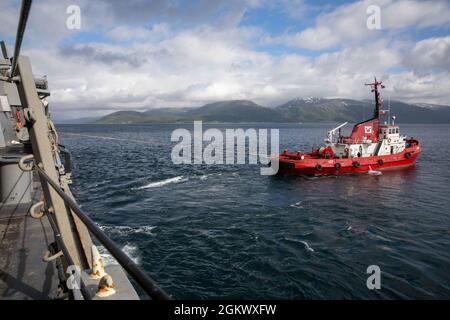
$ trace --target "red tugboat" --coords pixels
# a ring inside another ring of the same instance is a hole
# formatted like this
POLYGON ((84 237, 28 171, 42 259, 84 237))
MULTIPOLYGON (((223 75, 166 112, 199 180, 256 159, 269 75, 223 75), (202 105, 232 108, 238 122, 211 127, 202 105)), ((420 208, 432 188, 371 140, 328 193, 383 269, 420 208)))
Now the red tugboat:
POLYGON ((279 169, 278 174, 311 175, 319 175, 340 174, 358 172, 378 172, 375 170, 383 170, 405 168, 413 165, 421 150, 418 140, 400 135, 399 126, 395 125, 395 116, 390 122, 388 110, 381 110, 382 102, 379 89, 384 88, 381 82, 377 82, 376 77, 374 82, 369 84, 375 97, 375 110, 372 118, 359 123, 354 126, 350 136, 341 136, 341 129, 347 122, 329 131, 325 140, 325 145, 320 148, 309 153, 296 152, 291 154, 286 149, 279 157, 279 169), (385 124, 380 124, 380 116, 386 116, 385 124))

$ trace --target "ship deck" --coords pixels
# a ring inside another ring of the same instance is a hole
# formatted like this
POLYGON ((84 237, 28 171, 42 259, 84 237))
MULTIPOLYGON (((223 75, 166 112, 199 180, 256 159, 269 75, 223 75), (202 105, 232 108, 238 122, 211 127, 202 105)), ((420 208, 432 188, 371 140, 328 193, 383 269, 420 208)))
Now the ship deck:
POLYGON ((0 204, 0 299, 21 300, 37 300, 54 299, 57 291, 58 283, 58 277, 55 262, 44 262, 42 258, 50 243, 54 242, 53 231, 47 219, 35 219, 31 217, 28 211, 32 204, 38 201, 41 196, 41 190, 38 182, 33 182, 32 203, 21 203, 17 205, 6 205, 0 204))
MULTIPOLYGON (((39 179, 35 176, 32 187, 32 201, 28 203, 20 203, 16 205, 4 205, 0 202, 0 300, 42 300, 57 299, 58 287, 59 282, 58 271, 55 261, 43 262, 44 253, 48 250, 49 245, 55 241, 53 230, 47 218, 37 219, 31 217, 29 213, 30 207, 41 199, 42 191, 39 179)), ((140 298, 119 264, 105 265, 106 272, 113 277, 117 291, 115 295, 103 298, 101 300, 139 300, 140 298)), ((95 296, 98 286, 98 280, 85 279, 87 283, 87 288, 93 299, 99 299, 95 296)), ((74 299, 83 299, 79 293, 74 299)))

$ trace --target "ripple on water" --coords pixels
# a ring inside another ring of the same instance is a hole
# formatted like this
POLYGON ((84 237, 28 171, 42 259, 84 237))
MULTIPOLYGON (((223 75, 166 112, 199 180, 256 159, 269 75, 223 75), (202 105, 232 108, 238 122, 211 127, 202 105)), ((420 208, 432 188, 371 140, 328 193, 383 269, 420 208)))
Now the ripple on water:
MULTIPOLYGON (((130 256, 151 274, 163 288, 177 298, 309 298, 313 299, 446 298, 450 295, 450 250, 450 201, 448 197, 450 193, 449 150, 441 148, 450 140, 449 126, 402 125, 403 132, 420 138, 424 149, 417 166, 408 170, 385 172, 381 176, 361 175, 317 178, 277 177, 260 176, 259 166, 233 165, 173 165, 169 156, 174 143, 170 141, 171 132, 182 125, 155 125, 90 126, 60 126, 61 140, 74 154, 73 190, 78 202, 130 256), (378 292, 366 290, 367 266, 377 264, 382 270, 382 290, 378 292), (95 135, 120 139, 102 139, 100 144, 95 135), (139 140, 151 141, 151 144, 132 143, 139 140), (83 135, 64 135, 64 131, 83 135), (426 165, 427 161, 434 161, 434 167, 426 165)), ((313 143, 321 143, 321 136, 331 127, 327 124, 277 125, 280 129, 280 148, 311 150, 313 143)), ((213 125, 220 128, 266 126, 241 124, 237 125, 213 125)), ((99 247, 106 260, 111 258, 99 247)))

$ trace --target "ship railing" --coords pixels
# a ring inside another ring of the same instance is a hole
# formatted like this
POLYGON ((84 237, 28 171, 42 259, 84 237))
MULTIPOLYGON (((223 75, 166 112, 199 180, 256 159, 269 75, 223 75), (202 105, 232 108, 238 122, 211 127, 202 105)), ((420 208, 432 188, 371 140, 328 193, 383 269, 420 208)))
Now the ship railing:
MULTIPOLYGON (((157 285, 155 281, 151 278, 140 268, 133 262, 131 258, 120 249, 118 245, 103 232, 100 228, 78 205, 73 198, 66 194, 60 186, 56 182, 51 179, 43 169, 38 165, 34 166, 37 170, 41 179, 45 180, 56 192, 63 199, 65 203, 78 217, 86 226, 87 228, 96 238, 111 254, 121 266, 122 268, 126 270, 131 277, 149 296, 152 300, 167 300, 171 298, 164 290, 157 285)), ((59 234, 56 223, 51 215, 48 215, 50 223, 55 232, 56 240, 68 262, 70 264, 72 260, 59 234)), ((85 299, 91 299, 90 295, 83 284, 82 282, 80 290, 85 299)))

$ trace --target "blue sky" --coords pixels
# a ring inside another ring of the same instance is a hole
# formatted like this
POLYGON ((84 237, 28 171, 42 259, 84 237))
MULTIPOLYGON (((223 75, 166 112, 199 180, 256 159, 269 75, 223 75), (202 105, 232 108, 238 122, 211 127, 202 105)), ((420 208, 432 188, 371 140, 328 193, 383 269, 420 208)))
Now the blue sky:
MULTIPOLYGON (((99 115, 118 110, 144 110, 149 108, 198 106, 211 101, 235 99, 249 99, 266 106, 274 106, 293 98, 310 96, 337 97, 360 99, 370 97, 363 83, 376 76, 385 82, 387 95, 394 99, 450 105, 450 1, 379 0, 363 1, 252 0, 144 1, 41 0, 34 2, 22 52, 32 58, 35 73, 48 75, 52 91, 50 102, 55 113, 63 117, 99 115), (68 29, 66 23, 69 15, 66 11, 69 5, 78 5, 81 15, 81 29, 68 29), (366 11, 371 4, 380 8, 380 29, 370 30, 366 21, 373 16, 366 11)), ((19 1, 5 0, 0 3, 1 38, 6 39, 12 48, 19 9, 19 1)))

